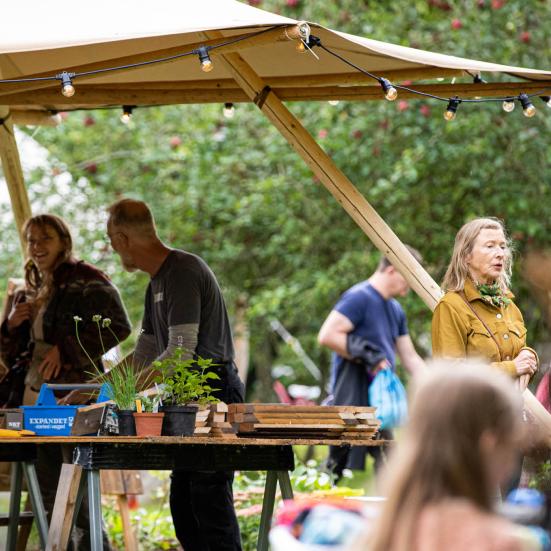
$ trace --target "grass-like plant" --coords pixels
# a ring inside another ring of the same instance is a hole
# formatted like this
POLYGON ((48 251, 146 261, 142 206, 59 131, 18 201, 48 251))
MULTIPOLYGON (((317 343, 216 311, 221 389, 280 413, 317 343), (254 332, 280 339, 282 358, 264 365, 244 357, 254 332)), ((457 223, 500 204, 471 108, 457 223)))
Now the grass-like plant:
MULTIPOLYGON (((135 402, 138 396, 140 386, 147 386, 149 382, 152 382, 152 372, 146 375, 144 369, 133 365, 133 363, 125 358, 117 358, 115 365, 112 369, 106 372, 102 371, 90 356, 80 339, 79 332, 79 322, 83 320, 78 316, 74 316, 76 338, 81 348, 94 368, 94 372, 90 373, 96 381, 106 385, 107 394, 110 400, 114 402, 120 410, 136 410, 135 402)), ((102 318, 101 315, 97 314, 92 317, 92 321, 97 325, 98 333, 104 355, 106 352, 101 331, 109 331, 113 336, 119 345, 120 343, 119 339, 110 327, 111 323, 110 318, 102 318)))

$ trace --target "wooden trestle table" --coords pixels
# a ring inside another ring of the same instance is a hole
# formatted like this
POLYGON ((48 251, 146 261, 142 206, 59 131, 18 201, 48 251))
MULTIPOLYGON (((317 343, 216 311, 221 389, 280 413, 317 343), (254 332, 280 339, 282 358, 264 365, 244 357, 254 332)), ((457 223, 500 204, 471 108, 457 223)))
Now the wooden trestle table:
POLYGON ((293 494, 289 474, 294 468, 293 445, 326 445, 381 446, 384 440, 289 438, 267 439, 263 438, 169 437, 76 437, 62 437, 0 438, 0 460, 13 462, 7 551, 15 549, 19 515, 22 472, 25 472, 42 547, 48 551, 61 551, 65 549, 87 484, 90 521, 90 541, 92 551, 103 551, 100 481, 100 469, 149 470, 166 470, 215 471, 226 470, 267 471, 257 546, 257 551, 267 551, 269 529, 274 507, 277 483, 284 499, 293 499, 293 494), (49 529, 34 469, 37 445, 68 444, 74 446, 73 464, 63 464, 50 527, 49 529))

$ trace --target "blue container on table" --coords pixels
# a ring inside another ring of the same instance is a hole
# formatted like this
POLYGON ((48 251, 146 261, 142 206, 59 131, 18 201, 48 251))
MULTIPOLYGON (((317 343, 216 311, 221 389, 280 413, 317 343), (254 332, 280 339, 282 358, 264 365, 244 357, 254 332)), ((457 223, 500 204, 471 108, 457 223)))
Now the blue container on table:
POLYGON ((105 385, 93 384, 49 384, 43 383, 41 387, 35 406, 22 406, 24 421, 24 429, 33 431, 39 436, 69 436, 77 410, 84 405, 57 405, 57 401, 54 393, 55 390, 100 390, 97 402, 103 402, 109 399, 107 395, 105 385))

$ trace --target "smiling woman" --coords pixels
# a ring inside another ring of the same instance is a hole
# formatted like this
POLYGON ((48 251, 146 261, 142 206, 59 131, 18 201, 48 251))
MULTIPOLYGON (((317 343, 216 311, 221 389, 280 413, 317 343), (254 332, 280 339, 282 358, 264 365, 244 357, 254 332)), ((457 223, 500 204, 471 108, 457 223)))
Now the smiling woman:
POLYGON ((457 234, 451 260, 442 285, 446 293, 435 309, 432 325, 433 353, 435 357, 454 358, 480 358, 521 381, 524 387, 537 368, 538 358, 534 350, 526 346, 526 330, 521 312, 513 302, 514 297, 509 288, 512 263, 512 257, 504 226, 499 220, 492 218, 478 218, 464 225, 457 234))
MULTIPOLYGON (((127 337, 131 329, 126 313, 117 290, 103 273, 89 264, 73 258, 71 231, 62 219, 54 215, 46 214, 32 217, 24 224, 23 231, 27 245, 27 260, 25 264, 25 288, 13 296, 12 306, 0 329, 0 351, 3 362, 10 367, 24 363, 26 371, 23 405, 33 405, 42 382, 71 383, 83 383, 92 377, 93 363, 100 366, 104 345, 107 350, 127 337), (110 333, 105 335, 102 344, 92 317, 97 311, 112 319, 110 333), (79 334, 91 358, 81 350, 75 332, 73 319, 75 315, 85 320, 79 334)), ((70 460, 71 450, 52 445, 38 449, 37 474, 46 509, 51 512, 62 462, 70 460)), ((78 527, 87 532, 89 522, 85 505, 77 520, 78 527)), ((107 539, 103 548, 109 549, 107 539)))

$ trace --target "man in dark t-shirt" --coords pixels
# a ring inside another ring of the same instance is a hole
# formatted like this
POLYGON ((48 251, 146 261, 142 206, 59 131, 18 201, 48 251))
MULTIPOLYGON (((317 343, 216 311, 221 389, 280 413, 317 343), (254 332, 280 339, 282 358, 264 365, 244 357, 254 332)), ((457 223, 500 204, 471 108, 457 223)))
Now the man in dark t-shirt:
MULTIPOLYGON (((152 214, 145 203, 124 198, 109 207, 108 234, 113 248, 119 255, 126 271, 142 270, 151 276, 146 295, 142 330, 133 353, 133 362, 137 365, 146 365, 172 355, 176 348, 183 348, 185 356, 213 359, 216 366, 212 368, 221 379, 210 382, 217 390, 216 397, 227 403, 243 402, 244 390, 234 363, 234 350, 228 316, 220 288, 214 274, 201 258, 185 251, 170 249, 158 238, 152 214)), ((171 479, 170 504, 176 534, 185 551, 241 551, 239 528, 233 504, 232 482, 234 472, 191 471, 174 470, 171 479)))
MULTIPOLYGON (((396 352, 406 369, 413 374, 424 367, 424 362, 417 353, 408 333, 406 316, 401 306, 393 297, 404 296, 409 292, 407 281, 386 258, 382 258, 376 271, 369 279, 353 286, 343 294, 321 327, 318 337, 319 343, 333 350, 330 383, 333 404, 368 406, 368 388, 376 372, 385 367, 395 368, 396 352), (366 358, 355 355, 364 348, 356 345, 362 342, 371 352, 376 365, 368 365, 366 358)), ((379 447, 331 447, 328 466, 340 478, 345 467, 352 469, 364 469, 365 454, 369 453, 374 456, 376 470, 380 467, 383 457, 379 447)), ((391 433, 380 432, 384 438, 392 438, 391 433)), ((410 247, 411 252, 420 260, 420 254, 410 247)))

